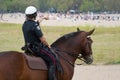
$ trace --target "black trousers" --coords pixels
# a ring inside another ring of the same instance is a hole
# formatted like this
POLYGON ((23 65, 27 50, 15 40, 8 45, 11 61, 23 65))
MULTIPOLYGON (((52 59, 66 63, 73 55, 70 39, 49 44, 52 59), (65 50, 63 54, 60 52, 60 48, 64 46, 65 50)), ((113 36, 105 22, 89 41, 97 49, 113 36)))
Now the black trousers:
POLYGON ((56 61, 53 54, 47 46, 43 46, 39 45, 36 46, 35 44, 31 49, 34 53, 36 56, 41 57, 44 59, 47 65, 49 71, 48 72, 48 80, 57 80, 56 76, 55 75, 55 65, 56 61))
POLYGON ((31 49, 33 52, 35 56, 42 57, 44 59, 48 66, 53 65, 55 65, 56 59, 55 61, 54 55, 49 48, 49 47, 46 46, 42 44, 38 44, 36 45, 37 44, 33 45, 31 49))

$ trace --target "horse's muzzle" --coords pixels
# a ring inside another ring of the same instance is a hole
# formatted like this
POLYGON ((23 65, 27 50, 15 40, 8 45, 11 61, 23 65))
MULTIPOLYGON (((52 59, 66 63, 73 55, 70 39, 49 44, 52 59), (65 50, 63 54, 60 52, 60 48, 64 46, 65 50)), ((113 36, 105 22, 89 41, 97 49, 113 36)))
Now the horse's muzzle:
POLYGON ((93 61, 93 56, 91 55, 86 57, 84 62, 87 64, 91 64, 93 61))

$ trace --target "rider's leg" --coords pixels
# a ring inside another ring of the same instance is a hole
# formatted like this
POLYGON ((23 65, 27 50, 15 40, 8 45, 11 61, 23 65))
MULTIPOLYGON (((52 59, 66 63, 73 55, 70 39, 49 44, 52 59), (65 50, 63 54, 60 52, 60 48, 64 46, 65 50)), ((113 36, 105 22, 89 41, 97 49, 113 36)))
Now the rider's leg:
POLYGON ((57 80, 55 74, 55 60, 52 54, 49 53, 43 50, 40 51, 42 52, 37 53, 37 56, 39 56, 43 58, 47 64, 48 66, 48 80, 57 80))

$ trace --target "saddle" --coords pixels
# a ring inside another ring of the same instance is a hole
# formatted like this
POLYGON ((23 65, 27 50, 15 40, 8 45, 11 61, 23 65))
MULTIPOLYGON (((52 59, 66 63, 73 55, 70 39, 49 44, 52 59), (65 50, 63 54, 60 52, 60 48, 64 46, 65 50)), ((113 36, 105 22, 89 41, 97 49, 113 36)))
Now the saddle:
POLYGON ((24 56, 26 60, 27 64, 30 69, 32 69, 37 70, 35 69, 40 70, 48 70, 47 66, 45 62, 42 58, 33 56, 31 56, 24 54, 24 56))
MULTIPOLYGON (((31 52, 29 49, 29 46, 25 47, 21 47, 23 48, 21 49, 25 51, 25 54, 24 55, 27 62, 29 68, 34 69, 47 70, 48 70, 46 63, 41 57, 37 57, 32 53, 31 52)), ((62 65, 61 64, 58 57, 56 57, 58 56, 54 54, 55 56, 56 62, 57 60, 56 64, 56 68, 59 72, 63 73, 62 65)), ((54 50, 50 49, 52 52, 53 53, 55 53, 54 50)))

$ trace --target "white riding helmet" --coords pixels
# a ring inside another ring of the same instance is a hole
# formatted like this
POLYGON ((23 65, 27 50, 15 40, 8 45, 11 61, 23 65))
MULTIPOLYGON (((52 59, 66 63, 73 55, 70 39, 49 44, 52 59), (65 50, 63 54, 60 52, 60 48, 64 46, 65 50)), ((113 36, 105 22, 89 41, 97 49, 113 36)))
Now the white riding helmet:
POLYGON ((37 13, 37 11, 36 7, 32 6, 28 6, 25 11, 25 14, 28 15, 34 14, 36 11, 37 13))

